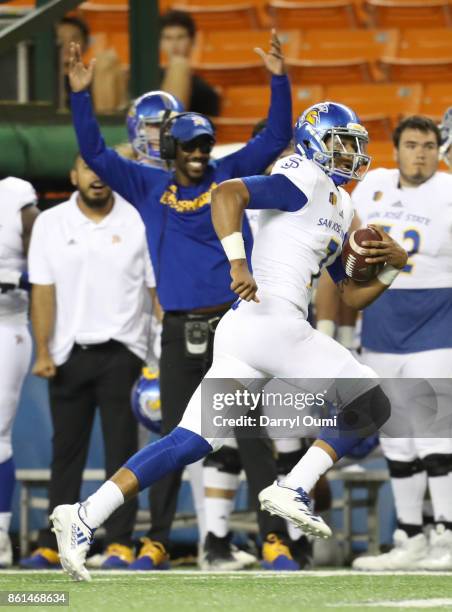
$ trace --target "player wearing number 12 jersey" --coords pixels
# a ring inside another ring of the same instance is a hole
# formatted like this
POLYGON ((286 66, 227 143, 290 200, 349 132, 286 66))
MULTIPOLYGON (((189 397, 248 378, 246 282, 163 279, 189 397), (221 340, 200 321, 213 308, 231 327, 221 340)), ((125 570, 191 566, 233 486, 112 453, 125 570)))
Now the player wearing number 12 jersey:
MULTIPOLYGON (((440 136, 437 126, 426 117, 410 117, 400 123, 393 136, 398 165, 398 169, 378 169, 370 172, 353 193, 353 201, 361 221, 379 225, 407 249, 409 256, 407 263, 388 291, 363 313, 362 338, 362 362, 374 369, 383 378, 451 378, 452 372, 452 175, 438 171, 440 136)), ((452 569, 452 431, 444 429, 444 438, 416 437, 416 425, 409 419, 414 407, 407 401, 402 407, 407 419, 405 438, 381 438, 381 444, 388 463, 395 502, 398 526, 394 536, 395 548, 388 553, 374 557, 363 557, 355 561, 354 567, 362 570, 423 569, 452 569), (427 481, 436 525, 428 542, 422 530, 422 508, 427 481)), ((452 396, 439 396, 438 410, 445 416, 452 414, 452 396)))

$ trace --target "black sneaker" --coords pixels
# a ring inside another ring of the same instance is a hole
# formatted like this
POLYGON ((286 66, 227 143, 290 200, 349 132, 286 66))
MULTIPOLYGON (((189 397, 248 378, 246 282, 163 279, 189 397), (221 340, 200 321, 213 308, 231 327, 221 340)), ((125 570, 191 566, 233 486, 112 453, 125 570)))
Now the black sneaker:
POLYGON ((300 569, 304 570, 308 570, 313 568, 313 544, 306 535, 302 535, 299 539, 295 541, 291 541, 290 545, 290 549, 293 557, 300 565, 300 569))
POLYGON ((203 551, 199 565, 201 570, 208 571, 233 571, 240 570, 244 568, 243 562, 236 558, 233 553, 233 548, 231 544, 231 538, 232 534, 228 533, 225 537, 220 538, 211 532, 208 532, 205 539, 203 551))

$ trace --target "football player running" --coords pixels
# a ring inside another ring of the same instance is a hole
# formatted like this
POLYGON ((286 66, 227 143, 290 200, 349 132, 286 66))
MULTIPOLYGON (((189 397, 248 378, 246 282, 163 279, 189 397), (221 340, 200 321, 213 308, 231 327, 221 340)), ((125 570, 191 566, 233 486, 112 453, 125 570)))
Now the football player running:
MULTIPOLYGON (((277 162, 271 175, 226 181, 213 193, 212 214, 214 225, 231 265, 232 288, 240 298, 219 324, 214 347, 214 361, 205 379, 253 379, 264 386, 269 376, 304 380, 314 387, 319 376, 328 379, 353 378, 353 389, 345 389, 348 403, 343 413, 372 415, 372 420, 363 419, 376 429, 390 417, 389 402, 375 380, 373 371, 356 361, 350 352, 331 339, 313 329, 306 320, 310 293, 311 278, 325 265, 338 283, 344 301, 358 309, 366 307, 387 289, 406 264, 408 253, 386 234, 378 247, 368 249, 367 262, 371 264, 383 257, 386 265, 376 278, 364 283, 357 283, 346 277, 339 257, 343 241, 353 215, 351 199, 341 185, 351 180, 360 180, 366 173, 370 160, 366 152, 368 136, 355 113, 343 105, 327 102, 312 106, 298 119, 294 134, 296 153, 277 162), (245 207, 263 209, 252 258, 254 277, 249 272, 240 228, 245 207)), ((55 509, 51 517, 58 541, 62 566, 76 580, 90 580, 84 562, 95 531, 117 507, 167 473, 199 459, 222 446, 222 437, 204 437, 201 433, 201 384, 190 400, 180 424, 168 435, 134 455, 118 472, 83 503, 61 506, 55 509)), ((281 484, 276 482, 261 492, 259 498, 263 508, 293 522, 312 535, 330 537, 331 531, 321 518, 311 513, 309 494, 322 474, 361 440, 364 432, 354 435, 346 418, 338 418, 338 427, 325 430, 281 484)))
MULTIPOLYGON (((403 120, 394 131, 393 137, 398 169, 379 168, 369 173, 353 193, 353 204, 363 223, 377 223, 409 249, 409 260, 387 293, 362 314, 362 361, 384 378, 452 378, 452 340, 450 332, 452 325, 452 176, 438 170, 441 133, 433 121, 426 117, 412 116, 403 120)), ((394 536, 394 548, 386 554, 357 558, 352 566, 356 569, 369 570, 452 569, 452 442, 450 431, 444 430, 444 438, 422 428, 423 437, 419 437, 419 426, 412 417, 415 408, 405 394, 400 408, 406 420, 406 437, 381 437, 381 446, 387 460, 395 502, 397 526, 394 536), (428 485, 436 526, 430 533, 430 543, 423 532, 422 508, 428 485)), ((445 388, 438 396, 438 414, 450 421, 452 396, 445 388)), ((447 155, 448 133, 443 140, 443 155, 447 155)), ((407 387, 394 383, 394 389, 407 387)))

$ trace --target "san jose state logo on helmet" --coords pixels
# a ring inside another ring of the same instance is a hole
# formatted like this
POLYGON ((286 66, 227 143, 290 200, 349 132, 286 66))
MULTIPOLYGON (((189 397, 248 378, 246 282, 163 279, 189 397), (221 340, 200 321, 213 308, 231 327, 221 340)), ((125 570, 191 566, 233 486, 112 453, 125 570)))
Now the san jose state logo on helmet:
POLYGON ((297 121, 294 130, 295 147, 298 152, 318 165, 332 178, 337 186, 351 180, 362 180, 369 166, 370 158, 367 153, 368 134, 355 112, 347 106, 333 102, 321 102, 310 107, 304 111, 297 121), (352 142, 352 151, 349 149, 352 142))
POLYGON ((133 387, 131 394, 131 407, 134 415, 138 422, 151 431, 157 433, 161 433, 161 408, 160 397, 159 372, 146 367, 142 369, 142 374, 133 387))

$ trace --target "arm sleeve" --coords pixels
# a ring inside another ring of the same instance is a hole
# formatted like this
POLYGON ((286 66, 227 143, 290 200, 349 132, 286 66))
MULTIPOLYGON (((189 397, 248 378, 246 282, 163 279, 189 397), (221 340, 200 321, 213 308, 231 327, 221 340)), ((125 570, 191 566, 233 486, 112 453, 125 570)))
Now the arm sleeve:
POLYGON ((288 145, 292 137, 292 107, 290 82, 286 75, 273 76, 271 82, 271 100, 266 127, 240 150, 219 160, 219 166, 222 170, 227 172, 230 178, 240 177, 262 173, 280 154, 288 145))
POLYGON ((290 212, 295 212, 304 207, 308 200, 307 196, 285 176, 281 174, 275 174, 270 176, 253 176, 242 179, 249 193, 249 202, 246 208, 255 209, 275 209, 290 212))
POLYGON ((71 93, 71 103, 73 122, 81 155, 85 161, 94 172, 114 190, 135 206, 142 200, 147 191, 147 184, 149 179, 154 172, 156 180, 160 177, 162 171, 125 159, 112 149, 107 148, 92 109, 91 96, 87 91, 71 93))
POLYGON ((344 267, 342 263, 342 258, 340 253, 333 263, 327 267, 328 272, 334 283, 336 284, 347 278, 344 267))
POLYGON ((46 214, 42 213, 36 220, 33 226, 28 255, 28 272, 29 280, 32 284, 49 285, 54 284, 55 280, 48 256, 46 246, 48 243, 46 225, 45 220, 46 214))

